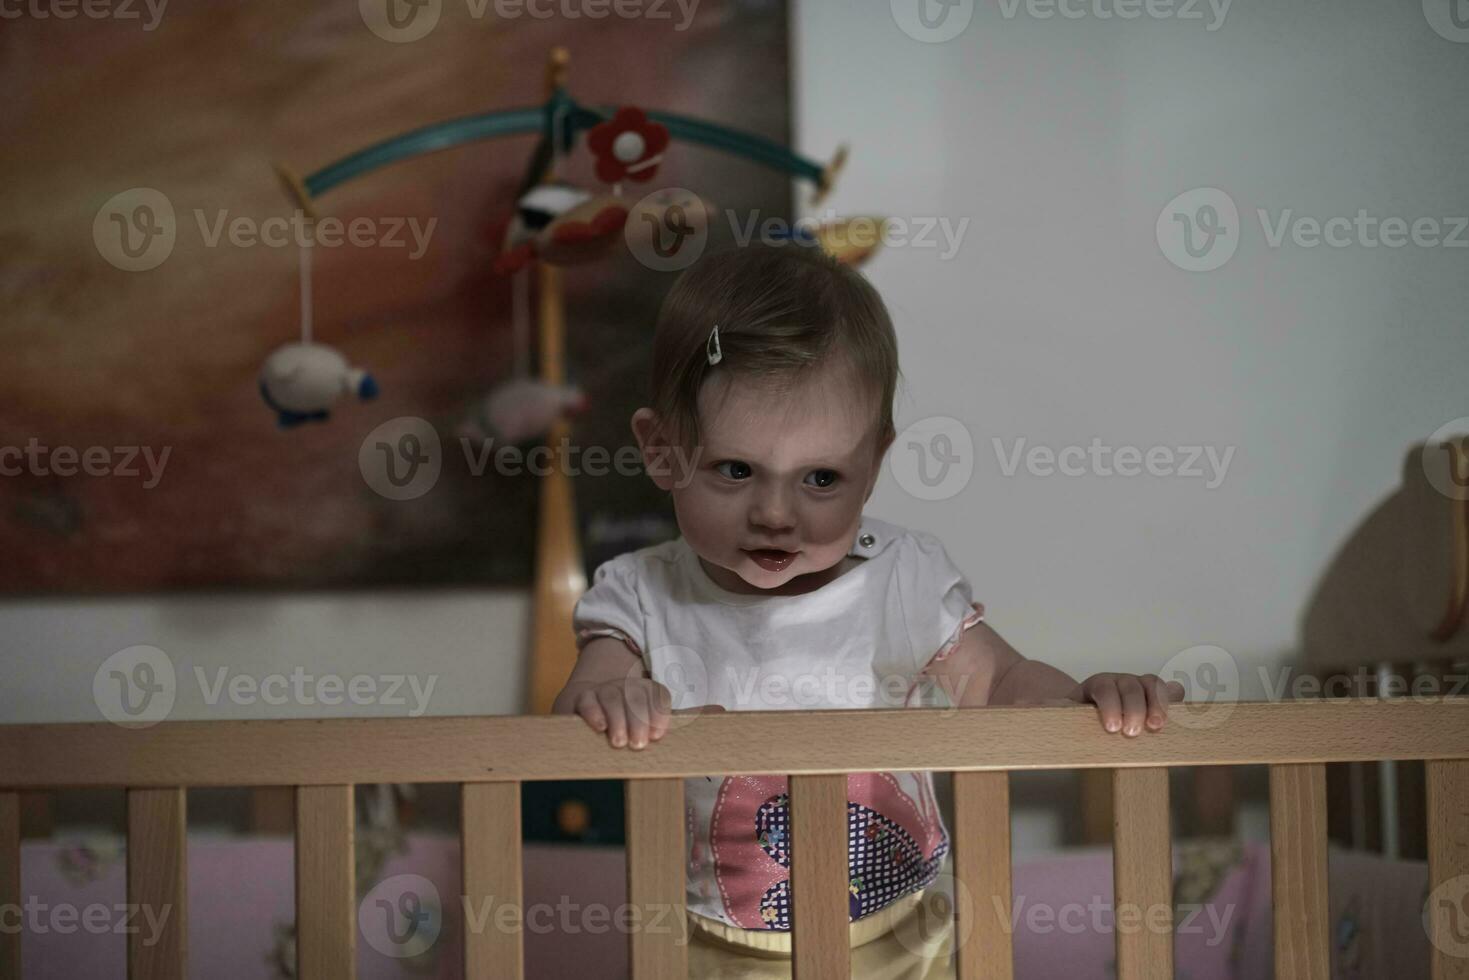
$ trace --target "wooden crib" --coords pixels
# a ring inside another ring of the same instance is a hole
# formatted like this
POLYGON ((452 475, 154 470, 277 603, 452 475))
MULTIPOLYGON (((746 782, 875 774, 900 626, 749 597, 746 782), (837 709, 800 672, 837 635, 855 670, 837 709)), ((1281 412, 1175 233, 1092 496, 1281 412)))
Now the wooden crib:
MULTIPOLYGON (((186 786, 295 786, 297 961, 302 980, 330 980, 355 976, 354 783, 461 782, 464 903, 472 907, 489 896, 521 905, 519 783, 547 779, 626 779, 629 908, 631 975, 638 980, 681 980, 686 974, 683 776, 706 774, 790 774, 794 974, 802 980, 849 977, 846 772, 925 769, 954 771, 954 855, 959 977, 1011 978, 1009 769, 1110 769, 1113 786, 1115 909, 1139 925, 1115 930, 1119 980, 1173 976, 1168 766, 1269 765, 1275 962, 1278 980, 1329 976, 1326 763, 1347 761, 1427 759, 1429 889, 1469 874, 1469 698, 1320 701, 1218 705, 1208 725, 1171 724, 1164 732, 1130 740, 1102 732, 1091 707, 735 713, 690 717, 647 751, 613 750, 573 717, 486 717, 180 722, 128 730, 108 723, 0 726, 0 907, 20 905, 18 792, 85 787, 126 787, 128 819, 127 902, 174 910, 156 942, 129 935, 129 977, 176 980, 186 977, 186 786)), ((466 977, 522 978, 521 927, 464 930, 466 977)), ((1457 904, 1429 910, 1434 978, 1469 977, 1457 904)), ((0 976, 20 976, 20 934, 0 928, 0 976)))

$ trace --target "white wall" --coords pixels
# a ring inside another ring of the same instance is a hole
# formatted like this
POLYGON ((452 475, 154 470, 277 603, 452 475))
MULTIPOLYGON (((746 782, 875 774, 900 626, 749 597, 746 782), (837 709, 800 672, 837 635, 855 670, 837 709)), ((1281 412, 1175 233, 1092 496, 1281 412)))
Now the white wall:
POLYGON ((523 711, 529 610, 528 593, 500 590, 450 590, 307 595, 263 595, 55 600, 0 604, 0 633, 4 647, 4 679, 0 683, 0 722, 99 721, 102 717, 93 696, 93 677, 110 655, 135 645, 153 646, 164 652, 174 672, 176 699, 167 717, 172 720, 214 720, 223 718, 499 714, 523 711), (295 695, 298 671, 305 691, 340 700, 339 704, 301 703, 295 695), (288 704, 267 703, 282 690, 273 675, 286 678, 288 704), (341 678, 342 692, 317 686, 327 677, 341 678), (241 675, 261 686, 228 687, 241 675), (358 697, 355 704, 347 685, 359 676, 358 697))
MULTIPOLYGON (((1102 668, 1157 669, 1170 654, 1197 644, 1220 644, 1247 666, 1288 656, 1313 578, 1357 518, 1392 489, 1403 449, 1468 410, 1462 381, 1468 346, 1464 249, 1267 248, 1254 208, 1318 215, 1449 216, 1469 211, 1464 165, 1469 149, 1469 47, 1437 36, 1415 2, 1235 3, 1215 32, 1199 21, 1036 18, 985 2, 957 39, 923 44, 900 31, 886 4, 805 0, 793 12, 798 148, 820 158, 845 139, 854 153, 829 203, 840 212, 970 220, 958 253, 945 262, 931 248, 887 248, 867 267, 898 321, 908 385, 898 424, 937 414, 962 419, 975 439, 974 478, 960 494, 939 502, 918 501, 886 474, 870 506, 874 514, 941 534, 1001 630, 1025 652, 1079 674, 1102 668), (1237 447, 1223 484, 1211 491, 1186 478, 1001 477, 991 438, 1060 447, 1099 437, 1116 444, 1237 447), (1215 272, 1185 273, 1163 258, 1153 227, 1173 196, 1203 185, 1226 189, 1245 218, 1238 254, 1215 272)), ((0 602, 0 721, 96 721, 91 676, 109 654, 137 642, 162 647, 183 675, 174 718, 349 713, 352 708, 208 706, 193 679, 194 666, 342 675, 401 673, 405 650, 422 676, 437 675, 430 714, 518 711, 529 607, 523 593, 469 591, 0 602)))
POLYGON ((1441 218, 1469 214, 1469 43, 1453 43, 1431 30, 1419 2, 1234 3, 1216 31, 1197 20, 1098 18, 1115 0, 1071 0, 1084 17, 1039 19, 1008 0, 985 0, 959 37, 926 44, 901 31, 888 4, 808 0, 796 10, 797 146, 818 159, 846 140, 853 154, 829 201, 806 212, 969 219, 959 252, 945 261, 936 248, 888 247, 866 268, 895 315, 908 385, 897 426, 936 414, 959 418, 974 437, 973 477, 963 492, 943 501, 919 501, 887 473, 870 506, 879 516, 939 533, 1002 632, 1023 651, 1081 675, 1100 669, 1156 670, 1177 651, 1217 643, 1240 661, 1245 696, 1262 696, 1256 668, 1291 655, 1313 580, 1357 520, 1394 487, 1405 448, 1469 411, 1464 381, 1469 355, 1469 248, 1269 247, 1255 209, 1315 216, 1441 218), (1214 490, 1183 477, 1003 476, 991 442, 1087 446, 1095 435, 1110 445, 1236 447, 1223 483, 1214 490), (1200 186, 1226 190, 1242 216, 1237 253, 1216 271, 1184 272, 1164 257, 1154 223, 1174 196, 1200 186))

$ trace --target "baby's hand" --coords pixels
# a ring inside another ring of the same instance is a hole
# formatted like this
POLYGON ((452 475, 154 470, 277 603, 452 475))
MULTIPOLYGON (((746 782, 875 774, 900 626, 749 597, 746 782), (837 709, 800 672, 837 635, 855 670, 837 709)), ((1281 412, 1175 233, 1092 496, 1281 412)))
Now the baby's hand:
POLYGON ((574 712, 583 718, 594 731, 607 733, 610 746, 642 749, 651 741, 659 741, 668 730, 671 714, 671 694, 665 686, 647 677, 632 677, 604 683, 581 692, 574 704, 574 712))
POLYGON ((1155 674, 1139 675, 1124 673, 1098 673, 1081 682, 1070 696, 1073 701, 1096 704, 1104 728, 1111 733, 1119 731, 1130 737, 1140 734, 1144 727, 1153 731, 1161 729, 1166 722, 1168 702, 1183 700, 1184 687, 1175 681, 1165 683, 1155 674))
POLYGON ((664 685, 645 677, 633 677, 623 680, 611 681, 583 691, 574 702, 574 712, 583 718, 594 731, 607 733, 610 746, 616 747, 629 746, 634 749, 642 749, 651 741, 658 741, 668 732, 673 716, 724 712, 723 706, 714 704, 671 712, 671 694, 664 685))

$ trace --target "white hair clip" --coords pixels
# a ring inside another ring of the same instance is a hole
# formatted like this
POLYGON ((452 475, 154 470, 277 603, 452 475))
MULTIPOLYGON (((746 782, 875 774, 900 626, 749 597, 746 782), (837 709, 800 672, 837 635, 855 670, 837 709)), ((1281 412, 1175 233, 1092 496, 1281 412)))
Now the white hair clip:
POLYGON ((716 324, 711 332, 709 339, 706 342, 706 354, 709 365, 714 365, 718 363, 722 360, 722 350, 720 346, 718 334, 718 324, 716 324))

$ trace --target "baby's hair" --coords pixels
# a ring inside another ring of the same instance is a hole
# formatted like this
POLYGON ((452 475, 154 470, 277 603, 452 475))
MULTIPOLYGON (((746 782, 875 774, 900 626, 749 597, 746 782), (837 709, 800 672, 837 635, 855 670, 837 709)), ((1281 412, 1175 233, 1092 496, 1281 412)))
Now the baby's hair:
POLYGON ((879 292, 858 272, 811 245, 792 244, 739 247, 705 255, 678 277, 663 302, 655 328, 652 371, 652 404, 671 444, 689 448, 702 441, 697 398, 703 382, 716 372, 728 372, 741 379, 778 388, 798 384, 808 373, 838 357, 844 359, 858 381, 854 400, 865 395, 876 402, 878 446, 895 434, 892 408, 900 371, 895 331, 879 292), (716 323, 721 356, 713 366, 706 348, 716 323))

